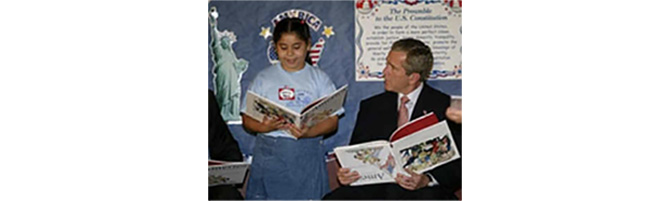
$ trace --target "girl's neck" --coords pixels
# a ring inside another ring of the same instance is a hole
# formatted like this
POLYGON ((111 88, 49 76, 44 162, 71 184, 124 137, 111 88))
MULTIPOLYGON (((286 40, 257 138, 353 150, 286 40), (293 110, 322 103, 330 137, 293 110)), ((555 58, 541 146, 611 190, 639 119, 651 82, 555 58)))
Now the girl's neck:
POLYGON ((280 65, 282 69, 288 72, 296 72, 301 70, 305 68, 305 62, 303 62, 299 67, 295 68, 288 68, 283 65, 280 65))

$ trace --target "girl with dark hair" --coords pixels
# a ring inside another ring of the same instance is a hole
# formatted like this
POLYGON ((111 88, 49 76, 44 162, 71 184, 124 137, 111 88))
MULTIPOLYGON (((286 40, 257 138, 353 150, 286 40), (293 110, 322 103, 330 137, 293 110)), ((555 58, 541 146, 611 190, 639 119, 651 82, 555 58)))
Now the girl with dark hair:
MULTIPOLYGON (((255 146, 253 152, 253 159, 246 194, 246 199, 280 199, 284 200, 291 199, 314 200, 319 199, 329 191, 328 180, 324 156, 323 135, 335 131, 338 123, 338 116, 344 112, 343 108, 335 112, 327 119, 311 127, 298 127, 279 117, 265 118, 261 122, 242 114, 243 125, 246 130, 256 134, 255 146)), ((298 112, 310 103, 335 91, 335 86, 328 76, 318 68, 311 65, 308 55, 311 42, 309 28, 303 20, 292 18, 286 18, 276 24, 272 37, 279 62, 259 72, 254 79, 248 89, 264 97, 298 112)), ((242 102, 242 113, 246 108, 246 96, 242 102)))
MULTIPOLYGON (((287 18, 277 23, 274 30, 272 39, 275 46, 275 50, 279 50, 277 45, 282 35, 287 34, 285 33, 294 34, 300 40, 304 41, 306 44, 306 50, 309 51, 311 44, 311 36, 309 31, 309 27, 305 24, 306 22, 297 18, 287 18)), ((312 58, 305 54, 305 61, 308 64, 313 65, 311 59, 312 58)), ((279 52, 276 53, 279 54, 279 52)))

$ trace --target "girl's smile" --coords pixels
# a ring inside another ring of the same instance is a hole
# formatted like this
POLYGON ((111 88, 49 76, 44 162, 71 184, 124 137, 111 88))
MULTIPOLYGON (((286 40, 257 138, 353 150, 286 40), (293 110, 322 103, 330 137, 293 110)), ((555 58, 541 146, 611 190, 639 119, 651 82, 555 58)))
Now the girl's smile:
POLYGON ((279 60, 283 69, 289 72, 293 72, 298 71, 304 68, 305 63, 305 59, 307 55, 308 51, 309 43, 301 39, 293 33, 285 33, 287 34, 282 34, 281 38, 276 42, 275 47, 279 60))

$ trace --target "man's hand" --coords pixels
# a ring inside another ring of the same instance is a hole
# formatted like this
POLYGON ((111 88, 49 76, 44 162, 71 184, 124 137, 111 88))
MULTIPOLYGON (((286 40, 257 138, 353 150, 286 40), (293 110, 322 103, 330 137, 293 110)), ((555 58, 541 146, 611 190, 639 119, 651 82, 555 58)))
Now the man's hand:
POLYGON ((404 169, 412 176, 410 177, 406 176, 398 173, 395 179, 398 184, 402 187, 408 190, 416 190, 427 186, 430 181, 430 180, 427 175, 422 174, 418 174, 408 169, 404 169))
POLYGON ((357 171, 350 172, 350 169, 346 168, 340 168, 337 173, 338 181, 343 185, 348 185, 354 182, 360 178, 361 177, 357 171))
POLYGON ((445 114, 447 118, 457 123, 461 124, 462 120, 462 112, 461 110, 453 109, 452 107, 448 107, 445 113, 445 114))

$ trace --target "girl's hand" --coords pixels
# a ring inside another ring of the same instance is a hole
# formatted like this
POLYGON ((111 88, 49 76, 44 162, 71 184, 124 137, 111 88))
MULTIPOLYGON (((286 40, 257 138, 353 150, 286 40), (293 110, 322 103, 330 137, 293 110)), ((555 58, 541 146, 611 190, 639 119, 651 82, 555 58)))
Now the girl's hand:
POLYGON ((277 116, 273 116, 271 117, 265 116, 263 119, 263 121, 261 123, 265 129, 263 129, 263 131, 264 133, 272 131, 283 128, 286 120, 278 118, 277 116))
POLYGON ((301 128, 296 127, 294 124, 287 124, 287 130, 294 136, 299 139, 300 138, 306 135, 306 134, 309 129, 303 125, 302 124, 301 128))

